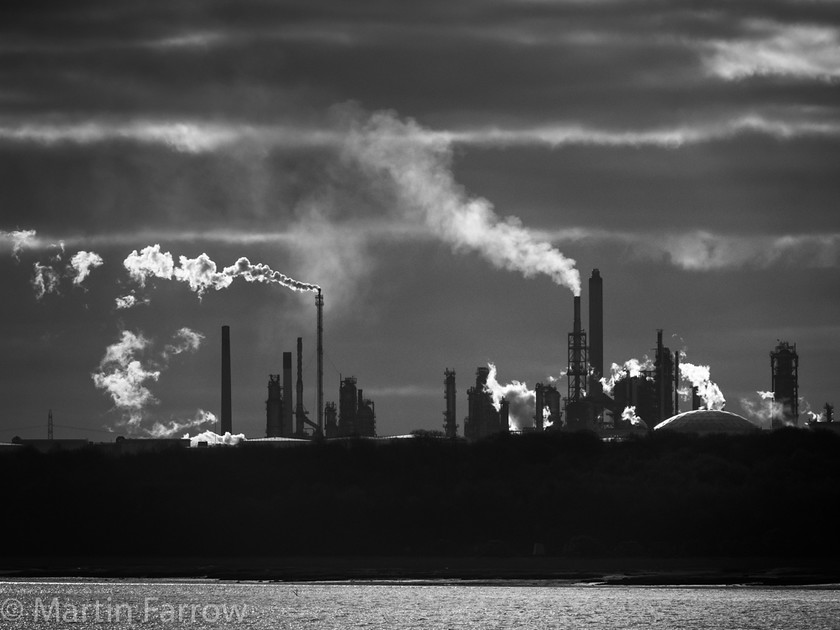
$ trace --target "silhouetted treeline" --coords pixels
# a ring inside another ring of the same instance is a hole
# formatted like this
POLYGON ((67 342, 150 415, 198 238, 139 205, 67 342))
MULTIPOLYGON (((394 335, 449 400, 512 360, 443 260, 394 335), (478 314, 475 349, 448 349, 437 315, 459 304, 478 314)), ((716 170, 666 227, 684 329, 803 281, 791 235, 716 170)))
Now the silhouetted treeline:
POLYGON ((840 555, 840 542, 832 516, 840 503, 840 436, 828 433, 788 430, 762 435, 697 437, 661 434, 620 443, 605 443, 590 434, 545 434, 499 437, 472 444, 423 437, 384 445, 365 442, 315 444, 296 448, 216 448, 116 456, 93 449, 44 455, 29 451, 0 455, 5 507, 2 529, 5 556, 69 555, 104 556, 143 555, 294 555, 317 554, 529 555, 540 542, 548 555, 637 556, 840 555))

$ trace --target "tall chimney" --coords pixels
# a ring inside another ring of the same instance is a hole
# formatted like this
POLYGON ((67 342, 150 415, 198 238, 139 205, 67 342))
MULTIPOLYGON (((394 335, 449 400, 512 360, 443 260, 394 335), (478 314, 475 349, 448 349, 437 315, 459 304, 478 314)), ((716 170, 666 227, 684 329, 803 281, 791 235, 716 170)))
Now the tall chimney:
POLYGON ((225 324, 222 328, 222 351, 221 416, 220 432, 222 436, 226 433, 232 433, 232 414, 231 391, 231 365, 230 342, 230 327, 225 324))
POLYGON ((283 352, 283 394, 284 398, 283 405, 282 436, 287 437, 292 436, 294 432, 293 421, 292 390, 292 352, 283 352))
POLYGON ((574 321, 573 328, 575 335, 579 335, 581 331, 581 300, 580 296, 574 296, 574 321))
POLYGON ((675 415, 679 414, 679 395, 680 373, 679 363, 680 357, 680 351, 678 350, 674 352, 674 407, 673 411, 675 415))
POLYGON ((599 269, 595 268, 592 272, 589 282, 589 362, 593 373, 590 379, 589 391, 593 393, 602 391, 600 380, 604 375, 603 340, 603 284, 599 269))
POLYGON ((296 395, 296 434, 303 436, 305 432, 305 413, 303 405, 303 391, 302 368, 302 337, 297 337, 297 372, 296 395))

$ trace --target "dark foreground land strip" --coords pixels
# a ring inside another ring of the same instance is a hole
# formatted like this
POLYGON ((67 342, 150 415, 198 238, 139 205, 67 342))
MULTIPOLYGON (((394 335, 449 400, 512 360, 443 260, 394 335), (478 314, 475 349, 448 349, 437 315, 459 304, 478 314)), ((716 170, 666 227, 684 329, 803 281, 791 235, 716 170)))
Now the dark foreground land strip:
POLYGON ((246 581, 251 580, 292 582, 315 581, 392 581, 396 580, 488 584, 501 580, 509 581, 567 583, 598 583, 612 585, 752 585, 783 586, 840 584, 840 560, 832 558, 608 558, 448 557, 287 557, 139 558, 7 558, 0 560, 0 577, 35 578, 66 577, 114 579, 119 578, 185 578, 246 581))

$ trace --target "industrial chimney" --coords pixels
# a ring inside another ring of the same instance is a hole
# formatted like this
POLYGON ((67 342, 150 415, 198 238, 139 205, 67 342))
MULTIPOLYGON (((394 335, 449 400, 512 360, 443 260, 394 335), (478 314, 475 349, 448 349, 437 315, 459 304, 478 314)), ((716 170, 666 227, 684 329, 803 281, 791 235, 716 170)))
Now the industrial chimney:
POLYGON ((294 434, 293 419, 292 394, 292 352, 283 352, 283 415, 281 436, 285 437, 289 437, 294 434))
POLYGON ((603 284, 599 269, 593 269, 589 282, 589 360, 592 373, 590 377, 589 389, 590 395, 602 392, 602 387, 600 380, 604 375, 603 330, 603 284))
POLYGON ((230 342, 230 327, 225 324, 222 328, 222 352, 221 413, 220 434, 232 433, 232 414, 231 391, 231 365, 230 342))

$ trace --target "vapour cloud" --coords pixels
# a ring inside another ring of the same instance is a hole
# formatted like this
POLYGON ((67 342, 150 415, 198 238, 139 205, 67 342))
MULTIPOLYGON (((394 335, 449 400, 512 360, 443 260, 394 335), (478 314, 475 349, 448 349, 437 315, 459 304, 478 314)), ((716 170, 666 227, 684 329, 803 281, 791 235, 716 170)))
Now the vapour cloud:
POLYGON ((15 260, 19 262, 22 250, 34 242, 36 235, 36 230, 18 230, 9 232, 0 230, 0 240, 11 242, 12 248, 12 255, 15 260))
POLYGON ((149 388, 150 384, 159 380, 161 374, 168 366, 170 357, 186 352, 196 352, 204 336, 185 327, 177 331, 168 345, 156 357, 152 350, 153 342, 141 333, 122 331, 120 339, 107 347, 97 372, 90 374, 95 386, 111 398, 115 410, 122 414, 118 426, 124 427, 131 433, 138 433, 159 437, 177 432, 206 423, 212 415, 200 410, 192 420, 185 421, 171 420, 167 423, 156 421, 150 429, 142 426, 149 408, 159 402, 149 388))
MULTIPOLYGON (((216 416, 211 412, 199 408, 193 418, 184 421, 172 420, 165 422, 156 421, 148 431, 148 435, 153 438, 171 438, 181 432, 209 424, 215 424, 217 420, 216 416)), ((189 436, 185 435, 184 440, 189 436)))
POLYGON ((774 401, 775 397, 773 391, 756 391, 756 398, 741 397, 739 402, 747 418, 759 426, 763 429, 768 430, 772 429, 774 421, 784 421, 784 415, 783 405, 774 401))
POLYGON ((188 433, 183 435, 182 439, 190 439, 190 447, 198 447, 199 442, 204 442, 211 446, 235 446, 240 442, 247 439, 244 434, 233 434, 226 432, 223 436, 209 430, 207 430, 194 436, 190 436, 188 433))
POLYGON ((703 408, 711 410, 721 410, 724 408, 726 401, 720 389, 715 383, 710 380, 710 366, 695 365, 688 362, 681 361, 679 365, 680 373, 681 378, 689 382, 692 386, 697 388, 698 394, 703 402, 703 408))
POLYGON ((636 415, 636 406, 628 406, 622 411, 621 418, 622 421, 629 422, 631 426, 633 426, 648 429, 647 425, 640 417, 636 415))
POLYGON ((626 361, 621 365, 614 363, 611 364, 610 373, 609 377, 602 377, 600 380, 604 393, 611 396, 617 382, 624 378, 640 377, 643 371, 648 371, 654 368, 652 360, 645 355, 642 360, 631 358, 626 361))
POLYGON ((358 166, 372 181, 388 185, 397 200, 396 207, 406 221, 421 223, 438 238, 452 246, 455 251, 475 251, 499 268, 521 272, 526 278, 545 273, 557 284, 568 287, 576 295, 580 295, 580 276, 572 261, 548 243, 537 239, 515 217, 499 218, 489 201, 479 197, 470 197, 454 179, 451 168, 452 144, 444 139, 428 141, 428 132, 411 119, 402 121, 392 112, 376 112, 367 119, 348 111, 349 130, 342 151, 345 160, 358 166))
POLYGON ((100 267, 104 262, 101 256, 93 252, 89 252, 82 250, 73 255, 69 264, 75 272, 75 277, 73 277, 73 284, 80 285, 88 277, 92 269, 100 267))
POLYGON ((494 363, 488 363, 489 371, 485 390, 491 394, 494 407, 498 411, 501 407, 501 400, 506 399, 509 403, 509 423, 516 429, 522 429, 534 426, 534 422, 536 407, 536 395, 535 390, 529 389, 526 383, 515 380, 508 384, 502 385, 497 381, 497 369, 494 363))
POLYGON ((721 40, 708 42, 705 62, 709 72, 726 80, 737 80, 755 76, 782 76, 831 82, 840 79, 840 31, 834 26, 799 24, 786 24, 764 19, 756 19, 745 22, 746 37, 733 40, 721 40))

